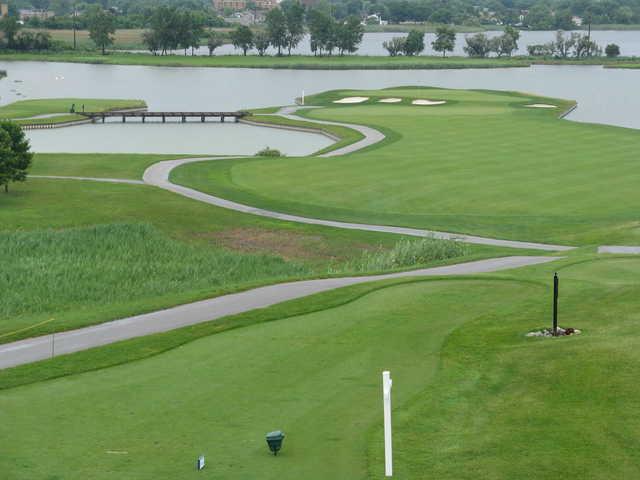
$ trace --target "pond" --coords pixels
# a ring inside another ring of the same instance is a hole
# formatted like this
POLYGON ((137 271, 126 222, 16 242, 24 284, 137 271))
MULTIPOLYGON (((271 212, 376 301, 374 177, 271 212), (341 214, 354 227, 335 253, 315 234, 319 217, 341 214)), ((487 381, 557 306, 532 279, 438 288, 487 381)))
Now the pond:
MULTIPOLYGON (((8 76, 0 82, 0 104, 27 98, 113 98, 144 99, 152 110, 185 111, 232 110, 290 104, 304 91, 306 95, 327 90, 342 88, 368 89, 407 85, 513 90, 576 100, 579 106, 568 118, 575 121, 603 123, 640 129, 640 96, 637 89, 640 79, 640 70, 605 69, 598 66, 535 66, 528 68, 445 70, 367 70, 333 71, 251 69, 175 68, 75 64, 46 62, 0 62, 0 69, 8 70, 8 76)), ((253 140, 254 132, 263 131, 269 139, 269 146, 281 149, 291 155, 300 151, 300 142, 326 142, 326 138, 308 134, 255 127, 251 130, 239 125, 166 125, 143 125, 120 128, 108 124, 108 136, 113 149, 120 148, 116 144, 142 142, 140 135, 144 131, 144 142, 161 145, 172 144, 171 153, 189 153, 175 150, 190 144, 179 140, 192 127, 198 140, 198 153, 224 153, 216 148, 223 145, 242 145, 253 140), (275 138, 281 139, 284 143, 276 143, 275 138)), ((89 125, 80 130, 76 127, 51 131, 34 131, 30 133, 34 143, 51 151, 45 144, 60 135, 73 136, 77 149, 95 149, 95 138, 85 135, 84 131, 105 132, 100 125, 89 125)), ((264 145, 263 139, 247 148, 252 153, 264 145)), ((250 153, 245 150, 228 153, 250 153)))

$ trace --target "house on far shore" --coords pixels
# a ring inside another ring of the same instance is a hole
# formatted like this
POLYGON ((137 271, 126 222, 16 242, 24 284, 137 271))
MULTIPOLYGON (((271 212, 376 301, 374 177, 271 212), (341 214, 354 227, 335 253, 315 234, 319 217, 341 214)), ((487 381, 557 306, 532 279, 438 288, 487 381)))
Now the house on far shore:
POLYGON ((573 24, 574 24, 579 27, 583 25, 583 18, 578 16, 573 16, 572 19, 573 24))
POLYGON ((9 12, 8 3, 0 3, 0 17, 4 17, 8 16, 9 12))
POLYGON ((270 10, 276 7, 278 3, 277 0, 251 0, 253 1, 245 0, 212 0, 213 8, 218 11, 230 10, 235 11, 243 11, 249 9, 248 7, 253 7, 250 9, 263 10, 270 10))
POLYGON ((20 9, 18 13, 19 13, 19 17, 21 21, 26 21, 32 18, 37 18, 41 20, 45 20, 54 16, 56 16, 54 12, 49 10, 31 9, 20 9))

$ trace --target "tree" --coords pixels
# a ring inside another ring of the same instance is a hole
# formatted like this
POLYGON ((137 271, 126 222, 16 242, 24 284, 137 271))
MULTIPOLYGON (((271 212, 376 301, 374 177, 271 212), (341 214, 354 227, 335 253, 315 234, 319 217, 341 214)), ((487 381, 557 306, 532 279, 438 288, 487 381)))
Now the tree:
POLYGON ((209 56, 212 56, 214 50, 218 48, 223 45, 223 41, 222 37, 219 33, 214 30, 209 30, 207 37, 207 45, 209 52, 209 56))
POLYGON ((620 49, 618 45, 616 44, 608 44, 605 49, 605 53, 607 57, 612 58, 616 57, 620 55, 620 49))
POLYGON ((265 18, 266 30, 270 42, 277 50, 277 55, 282 56, 282 48, 287 47, 287 20, 281 8, 274 8, 268 12, 265 18))
POLYGON ((106 55, 106 48, 114 43, 112 35, 115 33, 115 18, 113 14, 100 8, 102 7, 95 6, 90 9, 87 15, 87 24, 89 32, 89 36, 94 43, 101 49, 103 55, 106 55))
POLYGON ((411 56, 416 55, 420 53, 424 50, 424 32, 416 30, 411 30, 405 40, 403 49, 405 56, 411 56))
POLYGON ((574 55, 578 58, 582 58, 601 55, 602 49, 593 41, 592 41, 588 35, 584 35, 574 34, 576 40, 573 46, 574 55))
POLYGON ((47 32, 37 32, 34 37, 33 48, 38 51, 49 50, 52 46, 52 40, 51 35, 47 32))
POLYGON ((404 50, 405 38, 399 37, 394 37, 389 41, 384 41, 383 46, 388 52, 390 56, 394 57, 400 55, 404 50))
POLYGON ((270 41, 269 36, 265 31, 259 31, 254 36, 254 40, 255 48, 257 49, 259 56, 263 56, 270 45, 270 41))
POLYGON ((18 125, 12 122, 0 122, 0 186, 4 186, 5 193, 8 193, 8 187, 10 182, 25 181, 30 166, 33 158, 33 154, 30 150, 30 144, 23 131, 18 125))
POLYGON ((243 55, 246 56, 249 49, 253 47, 254 43, 253 38, 253 33, 249 27, 243 25, 239 25, 230 33, 231 41, 235 48, 239 48, 243 51, 243 55))
POLYGON ((496 53, 499 58, 503 55, 512 56, 513 51, 517 50, 517 42, 520 36, 520 32, 516 29, 510 26, 507 26, 502 35, 493 38, 489 40, 490 50, 496 53))
POLYGON ((341 56, 346 52, 349 53, 354 53, 357 49, 362 40, 364 32, 364 28, 361 24, 359 18, 354 16, 350 16, 343 22, 336 26, 336 44, 341 56))
POLYGON ((486 57, 491 50, 491 44, 487 36, 483 33, 477 33, 477 34, 470 36, 465 37, 466 44, 463 48, 465 52, 471 57, 478 57, 482 58, 486 57))
POLYGON ((447 51, 453 52, 455 45, 456 35, 455 28, 448 26, 441 26, 436 29, 436 40, 432 42, 432 46, 434 50, 438 52, 442 52, 444 58, 447 51))
POLYGON ((158 33, 154 30, 147 30, 142 33, 142 40, 143 44, 147 46, 148 50, 155 56, 161 48, 161 44, 158 33))
POLYGON ((280 5, 283 11, 286 21, 286 26, 287 30, 285 43, 288 50, 288 55, 291 55, 291 50, 299 44, 304 35, 304 18, 305 10, 298 0, 293 1, 285 0, 280 5))
POLYGON ((574 46, 578 35, 574 33, 567 37, 564 36, 564 32, 560 29, 556 34, 556 38, 555 42, 552 42, 554 52, 561 58, 567 58, 571 50, 574 46))
POLYGON ((318 8, 314 8, 309 11, 307 18, 307 22, 310 36, 311 49, 315 54, 319 53, 321 56, 324 50, 330 54, 335 47, 336 26, 334 21, 328 13, 318 8))
POLYGON ((0 21, 0 30, 3 34, 8 47, 12 49, 15 45, 15 38, 17 34, 21 27, 17 20, 16 16, 4 16, 0 21))

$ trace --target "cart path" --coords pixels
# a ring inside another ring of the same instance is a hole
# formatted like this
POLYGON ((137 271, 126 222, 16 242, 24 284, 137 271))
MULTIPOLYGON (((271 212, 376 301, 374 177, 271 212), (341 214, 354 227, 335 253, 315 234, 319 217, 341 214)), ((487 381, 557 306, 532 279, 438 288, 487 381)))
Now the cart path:
POLYGON ((521 267, 546 263, 565 257, 541 256, 512 256, 417 270, 378 275, 308 280, 284 283, 257 288, 243 292, 221 296, 150 313, 135 316, 56 334, 37 337, 6 344, 0 346, 0 369, 35 362, 57 356, 80 351, 124 340, 167 331, 190 325, 206 322, 322 292, 334 289, 367 282, 398 278, 455 275, 464 275, 494 272, 521 267))
POLYGON ((190 163, 214 160, 228 160, 230 157, 208 157, 206 158, 191 158, 162 161, 148 167, 143 176, 144 182, 186 197, 223 208, 284 221, 325 226, 344 229, 369 231, 420 237, 429 237, 460 241, 467 243, 525 249, 548 251, 567 251, 576 247, 530 242, 506 240, 421 229, 371 224, 365 224, 327 220, 282 213, 250 206, 208 194, 186 187, 174 184, 170 180, 170 174, 173 169, 190 163))

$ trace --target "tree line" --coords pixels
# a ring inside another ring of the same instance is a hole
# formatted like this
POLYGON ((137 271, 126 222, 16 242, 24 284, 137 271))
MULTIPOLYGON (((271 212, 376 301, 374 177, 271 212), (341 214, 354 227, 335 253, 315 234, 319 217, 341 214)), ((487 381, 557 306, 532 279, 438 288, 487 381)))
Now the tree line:
MULTIPOLYGON (((263 27, 253 29, 245 25, 239 25, 230 32, 228 39, 234 47, 242 51, 243 55, 247 55, 248 51, 255 48, 260 56, 265 55, 269 47, 274 47, 278 56, 285 54, 291 55, 291 51, 297 47, 307 31, 310 37, 311 50, 316 55, 325 55, 355 53, 362 40, 364 29, 359 18, 354 16, 338 20, 325 10, 317 8, 306 9, 296 0, 284 0, 280 5, 267 13, 263 27)), ((225 43, 226 38, 221 34, 213 30, 205 31, 204 26, 187 11, 181 11, 171 7, 159 7, 151 17, 150 28, 143 34, 143 40, 149 50, 156 55, 163 55, 182 47, 186 54, 188 49, 194 50, 200 43, 201 38, 205 37, 210 56, 219 47, 225 43)))

